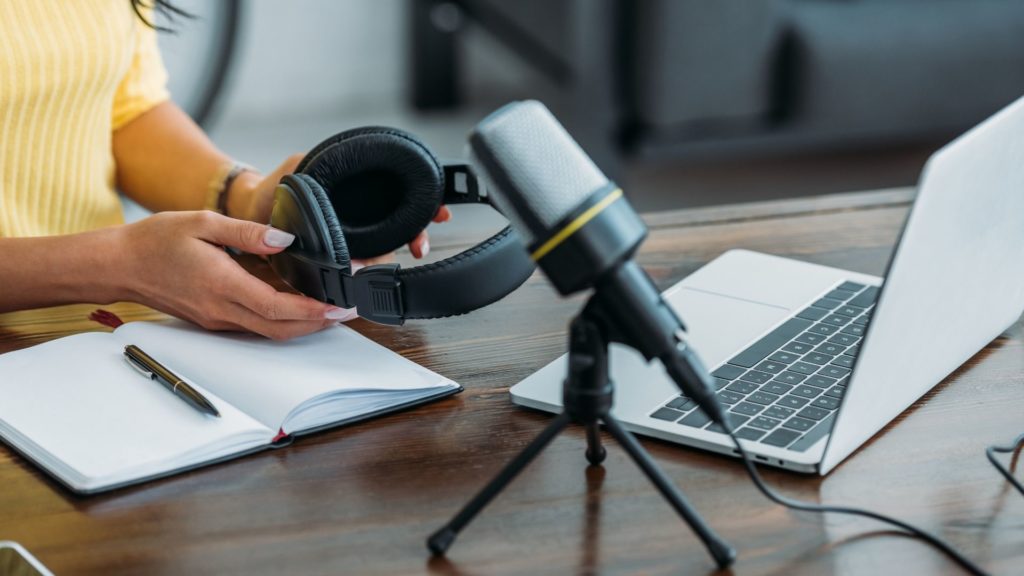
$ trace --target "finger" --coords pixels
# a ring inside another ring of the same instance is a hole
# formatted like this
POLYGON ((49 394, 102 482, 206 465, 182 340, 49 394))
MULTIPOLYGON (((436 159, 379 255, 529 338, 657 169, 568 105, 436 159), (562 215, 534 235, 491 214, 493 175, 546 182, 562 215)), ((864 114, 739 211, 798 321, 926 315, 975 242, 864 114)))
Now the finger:
POLYGON ((254 313, 270 321, 281 321, 296 320, 309 321, 338 320, 347 316, 345 310, 302 295, 278 291, 264 282, 250 275, 239 267, 236 273, 232 273, 229 281, 232 287, 230 293, 232 301, 245 307, 254 313))
POLYGON ((436 223, 441 223, 446 222, 450 220, 452 216, 450 209, 446 206, 442 205, 434 216, 432 221, 436 223))
POLYGON ((421 258, 425 257, 429 254, 430 248, 428 235, 426 231, 422 231, 408 245, 412 255, 416 258, 421 258))
POLYGON ((280 252, 294 241, 294 235, 263 224, 230 218, 210 211, 196 212, 197 237, 219 245, 232 247, 254 254, 272 254, 280 252))
POLYGON ((274 340, 286 340, 317 332, 337 322, 333 320, 268 320, 244 306, 233 303, 229 315, 229 321, 239 325, 246 330, 274 340))

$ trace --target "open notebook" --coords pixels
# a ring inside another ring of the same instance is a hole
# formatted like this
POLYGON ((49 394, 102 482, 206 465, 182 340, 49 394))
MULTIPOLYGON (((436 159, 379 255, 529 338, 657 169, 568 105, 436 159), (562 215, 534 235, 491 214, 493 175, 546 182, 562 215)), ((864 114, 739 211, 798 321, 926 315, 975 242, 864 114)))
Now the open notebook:
POLYGON ((268 447, 284 445, 293 436, 370 417, 461 391, 457 384, 410 361, 341 325, 298 339, 278 343, 255 336, 210 333, 183 323, 165 324, 136 322, 123 325, 112 333, 82 333, 0 356, 0 437, 76 493, 91 493, 107 490, 231 458, 268 447), (123 350, 127 344, 137 345, 202 393, 220 412, 221 418, 203 415, 154 381, 147 380, 124 361, 123 350))

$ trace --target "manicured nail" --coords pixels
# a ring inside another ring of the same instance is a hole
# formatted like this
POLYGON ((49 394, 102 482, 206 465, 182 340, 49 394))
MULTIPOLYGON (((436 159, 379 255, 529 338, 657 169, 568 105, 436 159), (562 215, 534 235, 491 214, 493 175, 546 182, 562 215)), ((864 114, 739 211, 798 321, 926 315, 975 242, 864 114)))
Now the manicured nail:
POLYGON ((355 308, 349 309, 345 309, 337 307, 326 310, 324 315, 325 319, 339 321, 346 321, 356 317, 357 315, 355 308))
POLYGON ((420 249, 421 255, 420 253, 420 258, 426 257, 430 251, 430 246, 428 240, 424 239, 424 240, 421 244, 420 249))
POLYGON ((275 248, 283 248, 291 245, 295 238, 294 235, 278 229, 270 227, 268 227, 264 235, 264 242, 267 246, 275 248))

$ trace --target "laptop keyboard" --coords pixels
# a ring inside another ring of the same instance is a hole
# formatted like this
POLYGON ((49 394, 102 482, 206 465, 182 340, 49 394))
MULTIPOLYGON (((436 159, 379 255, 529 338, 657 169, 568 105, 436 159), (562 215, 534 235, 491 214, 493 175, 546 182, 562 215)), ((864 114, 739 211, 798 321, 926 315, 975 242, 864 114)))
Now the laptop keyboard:
MULTIPOLYGON (((806 450, 830 431, 863 336, 880 289, 846 281, 712 372, 719 400, 729 407, 729 417, 738 437, 768 445, 800 451, 806 450)), ((675 422, 681 426, 725 433, 719 425, 710 423, 710 419, 687 396, 681 395, 658 407, 650 416, 656 419, 675 422)))

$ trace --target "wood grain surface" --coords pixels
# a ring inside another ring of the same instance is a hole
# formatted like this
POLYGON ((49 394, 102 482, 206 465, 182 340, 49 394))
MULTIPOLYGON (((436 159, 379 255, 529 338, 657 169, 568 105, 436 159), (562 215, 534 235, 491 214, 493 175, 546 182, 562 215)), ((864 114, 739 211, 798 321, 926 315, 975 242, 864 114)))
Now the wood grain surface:
MULTIPOLYGON (((539 274, 497 305, 459 318, 411 322, 399 330, 356 321, 353 326, 378 342, 463 384, 467 390, 456 397, 395 415, 301 439, 292 446, 99 497, 75 498, 5 447, 0 447, 0 538, 19 541, 57 574, 693 574, 714 573, 714 566, 697 541, 618 446, 606 438, 609 456, 602 469, 585 466, 583 430, 574 427, 561 436, 466 530, 444 559, 430 558, 423 541, 547 423, 551 416, 511 406, 506 389, 564 352, 566 323, 581 304, 582 296, 561 300, 539 274)), ((916 404, 825 479, 768 469, 765 478, 788 495, 815 501, 863 506, 893 514, 940 534, 996 574, 1024 572, 1024 502, 985 461, 986 445, 1007 442, 1024 429, 1024 330, 1019 322, 916 404)), ((957 574, 956 567, 929 547, 863 519, 789 512, 764 499, 753 487, 736 460, 645 438, 643 444, 718 531, 740 550, 734 574, 957 574)), ((882 274, 913 194, 906 189, 653 214, 647 218, 652 230, 639 259, 663 289, 730 248, 746 248, 872 274, 882 274)), ((86 318, 95 306, 82 305, 0 316, 0 351, 9 351, 75 332, 104 329, 86 318)), ((127 319, 161 319, 159 314, 129 303, 106 307, 127 319)), ((439 256, 451 254, 464 244, 433 247, 439 256)), ((618 394, 628 394, 628 383, 620 383, 618 394)))

